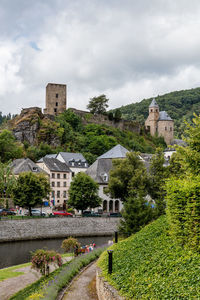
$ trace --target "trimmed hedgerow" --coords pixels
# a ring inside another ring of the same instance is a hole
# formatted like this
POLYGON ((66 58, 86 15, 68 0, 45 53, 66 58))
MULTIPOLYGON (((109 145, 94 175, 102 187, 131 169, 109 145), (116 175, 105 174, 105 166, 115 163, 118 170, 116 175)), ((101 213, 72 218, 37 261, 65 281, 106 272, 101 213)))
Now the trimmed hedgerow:
POLYGON ((177 242, 181 245, 185 245, 199 252, 200 250, 200 176, 189 177, 180 179, 176 179, 172 178, 167 183, 167 213, 168 221, 170 225, 170 233, 177 242))
POLYGON ((110 276, 108 273, 108 255, 106 250, 101 256, 98 262, 99 267, 102 269, 102 274, 106 280, 110 282, 119 292, 123 296, 127 299, 196 299, 200 298, 200 255, 195 252, 189 251, 176 244, 168 233, 168 226, 165 215, 144 228, 139 232, 125 240, 118 243, 112 246, 113 251, 113 272, 110 276))

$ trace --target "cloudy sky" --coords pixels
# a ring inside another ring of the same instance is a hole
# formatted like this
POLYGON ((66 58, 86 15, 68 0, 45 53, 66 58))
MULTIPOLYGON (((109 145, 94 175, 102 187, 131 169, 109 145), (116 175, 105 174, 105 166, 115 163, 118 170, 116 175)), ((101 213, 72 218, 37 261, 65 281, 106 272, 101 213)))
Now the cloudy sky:
POLYGON ((140 101, 144 98, 160 95, 171 91, 191 88, 200 86, 200 0, 194 0, 75 0, 0 0, 0 110, 4 113, 19 113, 22 108, 33 106, 45 107, 45 88, 48 82, 55 83, 66 83, 68 91, 68 107, 73 107, 84 110, 90 98, 104 93, 109 99, 110 109, 131 103, 140 101))

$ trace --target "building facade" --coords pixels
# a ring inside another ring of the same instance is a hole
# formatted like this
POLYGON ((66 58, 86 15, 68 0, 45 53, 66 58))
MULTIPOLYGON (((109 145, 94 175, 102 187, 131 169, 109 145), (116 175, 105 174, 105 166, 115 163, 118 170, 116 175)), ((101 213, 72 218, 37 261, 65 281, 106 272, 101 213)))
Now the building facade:
POLYGON ((65 111, 67 107, 67 96, 66 85, 64 84, 60 84, 48 83, 46 87, 46 107, 44 110, 44 114, 57 115, 65 111))
POLYGON ((145 122, 145 127, 147 131, 149 131, 152 136, 158 135, 163 137, 167 145, 171 144, 173 140, 174 136, 174 122, 167 113, 166 111, 159 111, 159 107, 155 99, 153 99, 149 107, 149 115, 146 121, 145 122))

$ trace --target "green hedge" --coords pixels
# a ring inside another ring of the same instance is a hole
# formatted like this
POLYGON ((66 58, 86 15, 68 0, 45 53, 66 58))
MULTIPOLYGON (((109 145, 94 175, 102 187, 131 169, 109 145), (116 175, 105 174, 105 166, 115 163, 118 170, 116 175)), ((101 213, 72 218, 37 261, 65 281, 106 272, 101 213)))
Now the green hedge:
POLYGON ((113 273, 108 276, 108 255, 106 250, 100 257, 98 264, 102 271, 104 278, 108 281, 118 290, 120 294, 128 299, 151 299, 155 300, 160 299, 200 299, 200 274, 199 270, 200 262, 200 257, 198 253, 186 250, 174 243, 168 231, 169 230, 166 217, 162 217, 144 228, 139 232, 125 240, 118 243, 112 246, 113 251, 113 273))
POLYGON ((167 184, 167 213, 168 221, 170 225, 170 232, 177 242, 181 244, 181 245, 185 245, 198 251, 200 250, 200 176, 195 177, 191 177, 182 179, 170 179, 167 184))

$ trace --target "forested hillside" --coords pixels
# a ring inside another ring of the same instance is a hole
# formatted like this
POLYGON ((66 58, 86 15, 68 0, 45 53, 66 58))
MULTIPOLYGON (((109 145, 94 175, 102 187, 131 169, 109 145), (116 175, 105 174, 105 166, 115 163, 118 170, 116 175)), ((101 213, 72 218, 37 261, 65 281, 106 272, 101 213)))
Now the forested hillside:
POLYGON ((162 137, 152 137, 141 130, 141 133, 137 133, 126 130, 121 130, 117 128, 103 124, 84 124, 79 116, 69 109, 59 115, 53 120, 46 118, 38 109, 31 111, 27 114, 23 114, 4 124, 4 126, 0 132, 0 161, 5 162, 11 159, 23 157, 28 157, 35 161, 47 154, 54 153, 58 153, 59 151, 74 152, 81 152, 91 165, 97 157, 109 150, 116 145, 120 144, 130 150, 150 153, 154 153, 157 146, 164 148, 167 147, 162 137), (16 126, 19 126, 17 133, 16 131, 16 126), (16 141, 15 137, 21 138, 16 141))
MULTIPOLYGON (((161 112, 163 110, 167 111, 170 116, 175 122, 175 137, 180 138, 183 132, 184 124, 184 120, 191 121, 194 112, 198 114, 200 113, 200 88, 194 88, 196 89, 185 90, 172 92, 161 96, 157 96, 156 99, 161 112)), ((145 121, 148 115, 148 108, 153 98, 148 98, 150 99, 145 99, 140 102, 120 107, 121 112, 124 119, 132 120, 136 120, 144 124, 145 121)))

